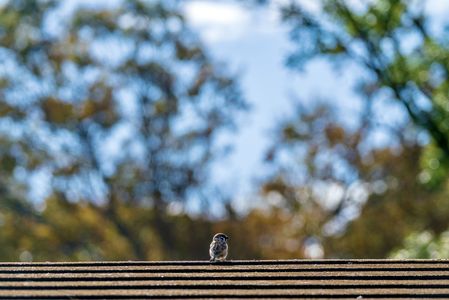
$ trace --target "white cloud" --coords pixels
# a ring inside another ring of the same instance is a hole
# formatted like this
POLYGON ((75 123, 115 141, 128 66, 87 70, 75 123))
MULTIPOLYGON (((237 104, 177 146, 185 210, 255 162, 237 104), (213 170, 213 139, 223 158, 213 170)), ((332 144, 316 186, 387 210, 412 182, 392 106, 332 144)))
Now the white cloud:
POLYGON ((228 3, 214 3, 210 1, 199 1, 192 1, 186 4, 186 11, 188 15, 190 21, 193 25, 200 26, 219 25, 223 26, 228 25, 240 24, 245 22, 247 18, 247 14, 241 7, 236 4, 228 3))
POLYGON ((197 1, 189 1, 184 8, 187 20, 194 28, 198 29, 203 39, 204 39, 208 42, 235 40, 242 37, 248 29, 250 22, 250 13, 245 10, 242 6, 234 3, 220 3, 204 0, 199 0, 197 1))
MULTIPOLYGON (((281 24, 280 17, 280 8, 293 0, 276 0, 265 6, 247 5, 243 2, 224 2, 209 0, 192 0, 184 3, 184 12, 188 22, 193 28, 199 32, 203 40, 208 43, 227 42, 237 42, 245 38, 252 38, 256 35, 263 35, 267 36, 271 35, 286 34, 286 27, 281 24)), ((315 0, 294 0, 313 12, 320 11, 320 7, 315 0)))

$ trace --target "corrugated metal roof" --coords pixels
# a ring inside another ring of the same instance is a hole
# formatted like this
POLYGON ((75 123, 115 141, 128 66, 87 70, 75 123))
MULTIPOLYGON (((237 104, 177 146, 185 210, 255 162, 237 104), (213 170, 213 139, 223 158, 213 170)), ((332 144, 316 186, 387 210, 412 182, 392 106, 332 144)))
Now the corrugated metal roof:
POLYGON ((59 299, 63 298, 80 299, 105 299, 167 298, 171 299, 182 298, 353 298, 449 298, 449 260, 444 260, 272 260, 268 261, 229 261, 222 263, 211 263, 204 261, 152 262, 99 262, 35 263, 0 263, 0 298, 59 299))

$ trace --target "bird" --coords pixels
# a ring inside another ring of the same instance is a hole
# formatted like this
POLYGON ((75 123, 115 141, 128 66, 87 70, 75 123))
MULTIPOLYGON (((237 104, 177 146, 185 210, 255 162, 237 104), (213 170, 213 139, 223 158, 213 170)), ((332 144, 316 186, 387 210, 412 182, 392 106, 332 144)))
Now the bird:
POLYGON ((219 261, 220 262, 224 261, 226 259, 228 252, 228 248, 227 241, 229 238, 226 234, 222 233, 218 233, 216 234, 215 234, 210 245, 209 251, 210 257, 210 261, 213 262, 219 261))

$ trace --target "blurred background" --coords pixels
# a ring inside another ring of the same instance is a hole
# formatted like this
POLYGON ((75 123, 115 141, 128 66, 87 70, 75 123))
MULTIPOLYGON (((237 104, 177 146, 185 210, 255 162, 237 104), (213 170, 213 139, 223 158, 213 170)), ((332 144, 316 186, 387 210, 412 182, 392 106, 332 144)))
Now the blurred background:
POLYGON ((449 4, 443 1, 383 0, 364 1, 358 0, 169 0, 96 0, 0 0, 0 261, 119 260, 207 260, 209 242, 216 231, 230 235, 230 259, 347 258, 449 258, 449 29, 447 19, 449 4))

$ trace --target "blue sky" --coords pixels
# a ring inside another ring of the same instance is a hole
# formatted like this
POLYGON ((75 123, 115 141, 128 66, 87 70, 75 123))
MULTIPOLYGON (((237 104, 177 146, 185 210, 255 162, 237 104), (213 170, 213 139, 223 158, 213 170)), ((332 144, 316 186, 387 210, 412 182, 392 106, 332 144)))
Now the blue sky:
MULTIPOLYGON (((314 62, 307 67, 305 74, 300 74, 285 67, 284 61, 292 47, 288 39, 288 28, 280 24, 278 10, 274 6, 249 10, 248 8, 230 1, 193 0, 186 3, 184 8, 188 22, 198 33, 216 60, 227 63, 240 77, 240 81, 245 97, 253 108, 239 121, 240 129, 236 136, 228 137, 234 141, 234 152, 225 160, 217 163, 214 170, 215 179, 230 189, 237 190, 237 196, 244 197, 251 195, 253 179, 261 178, 267 171, 263 163, 263 156, 274 137, 274 128, 283 118, 292 116, 298 99, 306 103, 315 99, 333 99, 338 89, 338 95, 347 99, 355 99, 351 86, 355 75, 347 73, 336 76, 330 65, 322 61, 314 62)), ((342 104, 351 113, 358 111, 357 101, 347 101, 342 104)))

